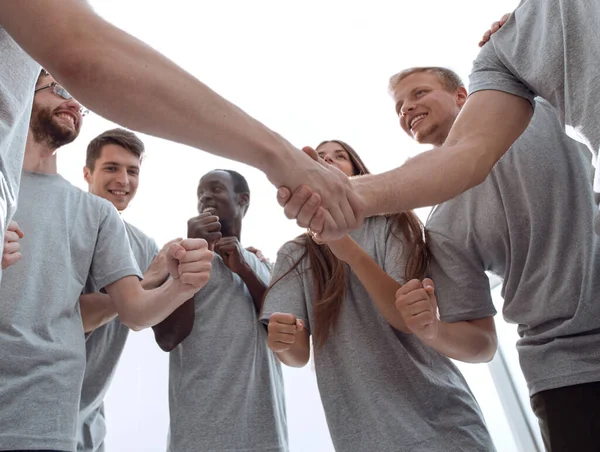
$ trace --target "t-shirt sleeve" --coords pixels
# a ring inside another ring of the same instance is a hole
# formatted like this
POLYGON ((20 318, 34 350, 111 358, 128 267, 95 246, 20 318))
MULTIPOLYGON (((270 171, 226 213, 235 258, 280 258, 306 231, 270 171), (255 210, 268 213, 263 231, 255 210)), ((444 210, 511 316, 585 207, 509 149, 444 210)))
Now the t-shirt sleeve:
POLYGON ((271 267, 264 262, 261 262, 259 258, 253 253, 244 249, 243 250, 243 256, 247 263, 253 271, 257 276, 263 283, 268 285, 271 275, 271 267))
POLYGON ((124 224, 118 213, 112 206, 106 205, 101 205, 101 217, 99 229, 90 271, 90 276, 92 284, 99 290, 127 276, 136 276, 141 279, 142 275, 139 269, 133 254, 124 224))
POLYGON ((298 246, 294 246, 286 244, 279 252, 273 269, 270 286, 265 298, 262 312, 260 318, 263 323, 267 325, 270 315, 276 312, 287 313, 292 314, 303 321, 310 332, 310 322, 308 316, 305 294, 305 283, 312 288, 312 283, 308 274, 310 272, 303 270, 304 262, 293 268, 296 262, 302 254, 294 251, 298 246))
POLYGON ((491 296, 489 280, 485 270, 484 264, 467 242, 466 237, 450 237, 446 231, 430 226, 428 222, 427 240, 430 252, 430 266, 431 278, 434 282, 440 317, 442 321, 449 322, 472 320, 495 315, 496 311, 491 296))
POLYGON ((482 48, 475 60, 473 66, 469 79, 469 93, 472 94, 478 91, 487 90, 501 91, 521 97, 529 101, 533 108, 535 108, 534 98, 535 94, 522 82, 512 73, 508 69, 501 61, 496 52, 493 42, 488 42, 482 48))

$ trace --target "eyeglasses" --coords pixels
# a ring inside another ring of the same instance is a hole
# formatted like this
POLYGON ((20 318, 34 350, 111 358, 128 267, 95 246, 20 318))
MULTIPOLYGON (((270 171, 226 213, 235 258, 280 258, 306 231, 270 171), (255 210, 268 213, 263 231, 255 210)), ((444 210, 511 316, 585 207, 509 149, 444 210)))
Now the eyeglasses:
MULTIPOLYGON (((34 93, 50 88, 51 88, 54 93, 60 97, 66 100, 74 100, 73 96, 65 89, 61 85, 56 82, 53 82, 48 84, 41 87, 35 89, 34 93)), ((87 115, 90 111, 84 107, 80 104, 79 111, 82 117, 87 115)))

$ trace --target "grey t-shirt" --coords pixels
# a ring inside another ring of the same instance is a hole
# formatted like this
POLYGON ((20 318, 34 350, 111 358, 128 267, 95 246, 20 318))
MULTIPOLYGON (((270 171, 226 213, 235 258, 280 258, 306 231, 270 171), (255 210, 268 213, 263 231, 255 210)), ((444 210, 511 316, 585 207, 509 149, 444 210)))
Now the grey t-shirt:
MULTIPOLYGON (((21 171, 32 106, 34 88, 41 67, 19 47, 0 25, 0 255, 4 244, 4 233, 16 209, 21 171)), ((0 267, 0 281, 2 276, 2 271, 0 267)))
POLYGON ((594 200, 590 182, 593 170, 590 161, 590 154, 584 146, 566 136, 552 107, 543 100, 538 100, 531 124, 500 161, 482 184, 437 207, 427 223, 428 241, 432 254, 431 268, 442 320, 451 322, 475 319, 495 314, 486 270, 503 278, 504 318, 509 322, 518 324, 519 339, 517 343, 521 365, 531 394, 544 390, 600 380, 600 238, 593 233, 594 200))
MULTIPOLYGON (((525 98, 532 102, 535 95, 541 96, 554 106, 562 124, 567 126, 569 134, 586 145, 597 156, 600 149, 600 67, 600 1, 554 0, 522 0, 505 25, 493 35, 489 44, 484 45, 474 64, 470 79, 470 93, 482 90, 499 90, 525 98)), ((600 193, 600 172, 597 171, 594 183, 595 192, 600 193)), ((596 215, 596 232, 600 234, 600 214, 596 215)), ((545 180, 544 185, 552 183, 545 180)))
MULTIPOLYGON (((190 335, 170 353, 169 397, 170 415, 169 452, 213 451, 228 452, 286 452, 288 448, 283 383, 280 364, 268 347, 266 328, 258 321, 251 295, 243 280, 227 268, 219 255, 215 254, 209 282, 195 295, 195 325, 190 335)), ((256 274, 267 284, 269 279, 269 268, 253 254, 244 249, 244 257, 256 274)))
MULTIPOLYGON (((322 349, 314 349, 314 361, 318 386, 332 440, 336 450, 340 452, 371 451, 451 452, 458 451, 491 451, 495 450, 478 405, 461 373, 449 360, 411 335, 402 333, 392 328, 385 320, 358 279, 352 272, 348 272, 347 290, 338 323, 322 349)), ((272 286, 266 297, 262 317, 265 323, 273 312, 291 313, 303 320, 309 331, 314 321, 314 292, 309 260, 304 258, 298 267, 272 286)), ((406 251, 398 231, 390 231, 393 221, 384 217, 366 219, 362 228, 352 232, 351 236, 389 275, 399 282, 403 283, 406 251)), ((289 270, 302 254, 303 248, 291 241, 280 249, 271 280, 276 281, 289 270)))
MULTIPOLYGON (((86 341, 86 366, 81 394, 79 417, 77 450, 88 452, 101 452, 105 451, 104 442, 106 434, 106 425, 103 401, 110 384, 125 345, 128 334, 130 329, 121 323, 117 317, 110 322, 92 332, 86 341)), ((136 262, 141 271, 145 272, 159 252, 156 242, 134 226, 123 221, 136 262)), ((93 293, 99 290, 90 280, 85 288, 83 293, 93 293)))
POLYGON ((60 176, 24 171, 22 177, 18 210, 15 216, 26 236, 21 240, 23 257, 17 264, 6 269, 0 289, 0 436, 0 448, 21 450, 52 449, 68 451, 75 450, 76 427, 81 385, 85 363, 84 335, 79 306, 79 296, 89 276, 100 289, 128 275, 141 276, 133 258, 122 221, 114 207, 107 201, 77 189, 60 176))

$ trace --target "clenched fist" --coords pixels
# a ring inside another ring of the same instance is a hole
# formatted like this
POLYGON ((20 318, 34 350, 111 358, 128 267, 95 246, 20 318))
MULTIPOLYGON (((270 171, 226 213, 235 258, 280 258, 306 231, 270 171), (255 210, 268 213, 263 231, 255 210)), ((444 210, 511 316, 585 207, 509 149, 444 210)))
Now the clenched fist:
POLYGON ((167 263, 171 276, 177 283, 185 285, 188 290, 193 291, 192 296, 209 281, 213 253, 209 250, 206 240, 202 239, 185 239, 178 243, 174 243, 170 245, 169 252, 167 258, 167 263))
POLYGON ((7 231, 5 235, 2 259, 2 270, 16 263, 21 259, 20 247, 19 239, 24 237, 23 233, 16 222, 14 220, 9 223, 7 231))
POLYGON ((205 211, 199 215, 188 220, 188 238, 203 239, 208 243, 208 248, 212 251, 216 242, 220 240, 222 236, 221 231, 221 224, 218 217, 214 215, 209 211, 205 211))
POLYGON ((296 341, 296 334, 304 329, 304 325, 303 321, 296 318, 293 314, 279 313, 274 313, 269 317, 268 332, 268 345, 273 352, 277 353, 289 350, 296 341))
POLYGON ((395 305, 408 329, 420 339, 424 341, 436 340, 438 334, 439 324, 437 301, 432 280, 428 278, 421 281, 415 279, 408 282, 401 287, 396 293, 396 301, 395 305))

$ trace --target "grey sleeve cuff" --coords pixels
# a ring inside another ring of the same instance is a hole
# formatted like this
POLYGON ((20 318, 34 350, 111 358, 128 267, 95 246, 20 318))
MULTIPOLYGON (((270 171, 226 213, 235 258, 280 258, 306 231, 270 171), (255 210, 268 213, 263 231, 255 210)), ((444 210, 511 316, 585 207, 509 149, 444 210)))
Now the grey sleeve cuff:
POLYGON ((440 313, 440 320, 447 323, 453 323, 462 321, 466 321, 475 320, 487 317, 495 316, 497 312, 493 306, 487 306, 482 308, 473 310, 465 311, 457 313, 448 313, 444 315, 440 313))

